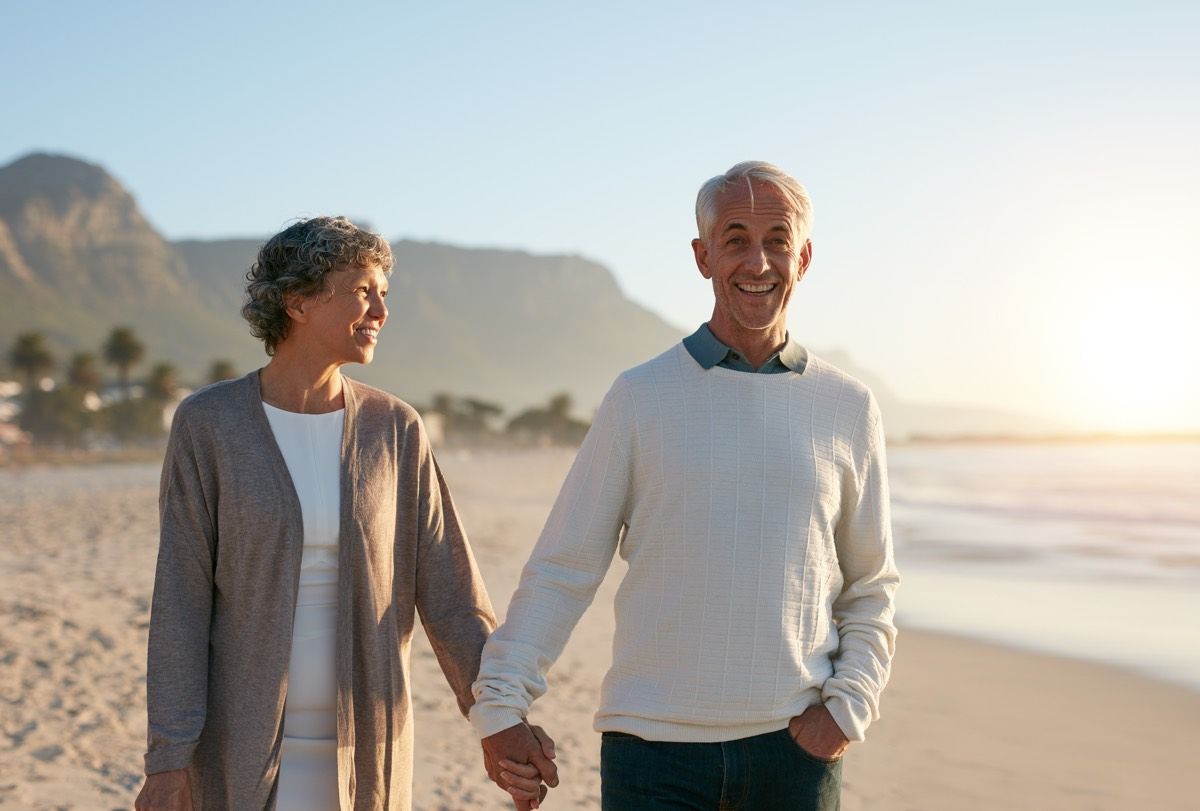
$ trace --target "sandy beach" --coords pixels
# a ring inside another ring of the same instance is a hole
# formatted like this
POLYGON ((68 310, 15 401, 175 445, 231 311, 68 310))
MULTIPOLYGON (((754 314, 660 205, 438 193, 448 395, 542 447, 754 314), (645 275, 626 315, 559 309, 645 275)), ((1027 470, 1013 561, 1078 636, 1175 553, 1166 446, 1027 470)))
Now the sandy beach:
MULTIPOLYGON (((156 464, 0 469, 0 809, 129 809, 140 783, 144 732, 144 651, 157 536, 156 464)), ((891 687, 867 742, 853 746, 846 757, 844 809, 1182 809, 1196 806, 1190 790, 1200 723, 1200 693, 1107 666, 1014 650, 960 638, 903 628, 891 687)), ((528 452, 442 453, 441 459, 500 616, 573 454, 563 449, 528 452)), ((608 662, 612 598, 621 565, 618 561, 551 675, 551 690, 532 716, 557 739, 562 786, 552 792, 544 808, 599 808, 598 735, 590 729, 598 688, 608 662)), ((419 634, 413 647, 417 751, 415 794, 417 809, 498 809, 510 807, 482 773, 477 740, 457 710, 425 640, 419 634)))

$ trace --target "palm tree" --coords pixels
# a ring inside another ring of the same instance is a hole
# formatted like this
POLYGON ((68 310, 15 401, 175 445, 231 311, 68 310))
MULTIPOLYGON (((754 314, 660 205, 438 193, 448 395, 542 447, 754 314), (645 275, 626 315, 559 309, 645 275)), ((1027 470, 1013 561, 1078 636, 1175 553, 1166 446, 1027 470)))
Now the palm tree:
POLYGON ((225 359, 218 359, 213 361, 208 374, 208 382, 213 383, 224 380, 236 378, 238 373, 232 361, 225 359))
POLYGON ((145 351, 145 347, 130 327, 118 327, 113 329, 103 347, 103 351, 106 362, 116 367, 126 398, 129 399, 129 373, 131 368, 143 359, 145 351))
POLYGON ((454 403, 454 399, 450 394, 444 393, 434 393, 431 407, 431 411, 442 414, 444 417, 449 418, 455 414, 456 410, 454 403))
POLYGON ((547 407, 547 411, 551 418, 557 421, 564 421, 569 418, 569 414, 573 404, 570 394, 566 392, 562 392, 550 398, 547 407))
POLYGON ((171 363, 161 362, 152 367, 146 382, 146 396, 152 400, 163 401, 168 401, 173 398, 177 390, 176 369, 171 363))
POLYGON ((76 353, 72 358, 67 373, 67 380, 68 384, 83 391, 95 391, 101 387, 102 383, 101 375, 96 367, 96 356, 90 352, 76 353))
POLYGON ((10 363, 13 368, 24 373, 27 381, 26 392, 33 392, 39 379, 54 368, 55 363, 53 355, 45 344, 43 335, 37 331, 18 335, 9 358, 10 363))

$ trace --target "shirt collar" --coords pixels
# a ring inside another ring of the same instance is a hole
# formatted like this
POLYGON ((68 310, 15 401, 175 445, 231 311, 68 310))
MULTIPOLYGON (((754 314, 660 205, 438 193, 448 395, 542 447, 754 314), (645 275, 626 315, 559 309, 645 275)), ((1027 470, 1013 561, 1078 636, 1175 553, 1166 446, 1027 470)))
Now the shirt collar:
MULTIPOLYGON (((718 339, 712 332, 708 324, 704 323, 692 334, 683 339, 683 343, 688 352, 699 365, 706 370, 710 369, 724 361, 733 350, 718 339)), ((787 369, 798 374, 803 374, 807 364, 808 357, 807 350, 792 339, 789 334, 783 347, 779 353, 768 360, 768 364, 776 360, 787 369)))

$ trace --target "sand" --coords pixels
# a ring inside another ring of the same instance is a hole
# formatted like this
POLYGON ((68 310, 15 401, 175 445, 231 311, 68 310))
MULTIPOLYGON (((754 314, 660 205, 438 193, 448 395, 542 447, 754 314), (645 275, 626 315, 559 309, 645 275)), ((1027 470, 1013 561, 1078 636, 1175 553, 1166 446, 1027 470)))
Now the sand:
MULTIPOLYGON (((140 782, 144 733, 144 654, 156 536, 157 467, 141 464, 0 471, 0 809, 129 809, 140 782)), ((883 701, 884 716, 846 756, 844 809, 1179 809, 1200 807, 1191 789, 1200 732, 1200 693, 1101 665, 1021 652, 973 641, 903 629, 892 682, 883 701)), ((441 461, 467 525, 498 611, 503 610, 572 456, 566 450, 441 454, 441 461)), ((620 571, 611 573, 550 677, 551 691, 535 708, 533 717, 557 739, 563 785, 550 794, 545 809, 599 808, 598 735, 590 729, 598 688, 609 657, 612 597, 620 571)), ((417 749, 415 804, 418 809, 499 809, 510 807, 482 773, 478 742, 459 715, 425 640, 418 635, 413 651, 417 749)))

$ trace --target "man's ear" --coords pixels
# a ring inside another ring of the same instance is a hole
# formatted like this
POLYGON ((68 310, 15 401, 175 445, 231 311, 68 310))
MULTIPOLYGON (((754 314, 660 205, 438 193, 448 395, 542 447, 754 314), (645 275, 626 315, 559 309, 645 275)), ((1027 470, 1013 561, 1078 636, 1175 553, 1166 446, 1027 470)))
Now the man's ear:
POLYGON ((800 253, 799 259, 800 259, 797 277, 797 281, 800 281, 804 276, 811 262, 812 258, 813 248, 811 240, 807 240, 800 253))
POLYGON ((707 246, 704 240, 697 238, 692 240, 691 244, 697 266, 702 276, 706 279, 711 279, 712 275, 707 264, 707 246))

